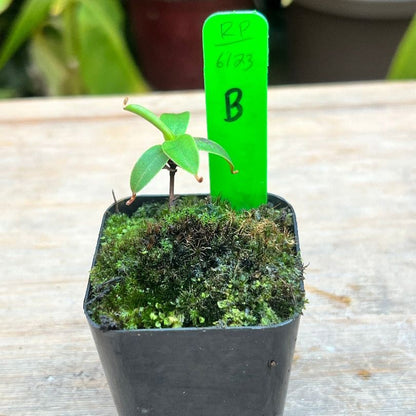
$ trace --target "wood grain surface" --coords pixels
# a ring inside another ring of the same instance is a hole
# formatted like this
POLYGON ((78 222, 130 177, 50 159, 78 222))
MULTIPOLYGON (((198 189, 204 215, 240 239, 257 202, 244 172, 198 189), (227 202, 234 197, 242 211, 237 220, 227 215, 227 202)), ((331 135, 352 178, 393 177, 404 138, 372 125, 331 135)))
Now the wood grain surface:
MULTIPOLYGON (((385 83, 385 82, 271 88, 269 95, 269 191, 281 195, 292 203, 297 213, 302 253, 307 267, 306 286, 309 303, 302 319, 286 405, 285 416, 384 415, 415 415, 416 409, 416 82, 385 83)), ((111 189, 120 197, 128 196, 130 170, 138 156, 149 146, 161 140, 155 129, 136 117, 122 111, 122 97, 0 100, 1 201, 0 348, 0 416, 55 415, 116 416, 115 410, 82 309, 82 303, 100 222, 104 210, 112 202, 111 189)), ((195 135, 205 136, 204 99, 202 92, 152 93, 130 99, 157 112, 192 110, 190 130, 195 135)), ((177 193, 209 191, 208 180, 199 185, 190 174, 179 172, 177 193)), ((145 193, 167 193, 168 181, 165 171, 147 186, 145 193)), ((207 177, 207 161, 203 159, 200 174, 207 177)))

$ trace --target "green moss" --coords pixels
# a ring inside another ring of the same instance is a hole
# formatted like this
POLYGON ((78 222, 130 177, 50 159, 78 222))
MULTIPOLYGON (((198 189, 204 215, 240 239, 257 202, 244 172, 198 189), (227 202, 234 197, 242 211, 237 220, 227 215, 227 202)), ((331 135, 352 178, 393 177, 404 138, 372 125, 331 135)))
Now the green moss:
POLYGON ((291 214, 286 210, 276 210, 269 206, 242 212, 234 212, 225 203, 193 198, 181 198, 171 211, 167 205, 150 204, 140 207, 132 217, 121 214, 114 214, 107 220, 98 257, 90 276, 91 286, 89 312, 94 321, 105 327, 125 329, 165 327, 269 325, 279 323, 302 311, 305 301, 302 282, 304 269, 300 257, 296 253, 291 214))

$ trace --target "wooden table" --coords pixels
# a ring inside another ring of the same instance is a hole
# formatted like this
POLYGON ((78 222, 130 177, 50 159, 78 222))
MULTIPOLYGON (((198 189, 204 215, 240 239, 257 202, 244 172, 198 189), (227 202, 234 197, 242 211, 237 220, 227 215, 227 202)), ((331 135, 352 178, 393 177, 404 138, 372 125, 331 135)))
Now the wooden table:
MULTIPOLYGON (((283 196, 293 204, 297 213, 304 261, 308 264, 306 285, 309 304, 302 319, 286 406, 286 416, 365 415, 416 415, 416 83, 377 83, 271 88, 269 97, 269 190, 283 196)), ((153 127, 122 110, 122 97, 36 99, 0 101, 1 185, 0 386, 0 416, 67 415, 112 416, 116 413, 82 309, 82 302, 102 212, 112 202, 111 189, 120 197, 129 195, 128 179, 131 167, 142 151, 160 139, 153 127)), ((158 112, 192 109, 190 132, 205 136, 204 98, 201 92, 163 93, 130 98, 158 112)), ((208 180, 200 185, 189 174, 181 172, 178 176, 177 193, 208 191, 208 180)), ((146 193, 167 193, 166 171, 158 181, 151 181, 146 193)), ((205 158, 200 172, 207 177, 207 164, 205 158)))

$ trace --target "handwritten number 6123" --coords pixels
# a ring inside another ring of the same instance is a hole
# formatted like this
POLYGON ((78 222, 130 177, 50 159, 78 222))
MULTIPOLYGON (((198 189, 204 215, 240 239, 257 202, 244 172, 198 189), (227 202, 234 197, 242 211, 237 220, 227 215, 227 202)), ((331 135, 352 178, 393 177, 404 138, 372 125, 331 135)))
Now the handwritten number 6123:
POLYGON ((222 52, 218 57, 216 64, 217 68, 226 68, 233 67, 237 69, 242 69, 244 72, 252 68, 254 64, 253 57, 253 53, 240 53, 222 52))

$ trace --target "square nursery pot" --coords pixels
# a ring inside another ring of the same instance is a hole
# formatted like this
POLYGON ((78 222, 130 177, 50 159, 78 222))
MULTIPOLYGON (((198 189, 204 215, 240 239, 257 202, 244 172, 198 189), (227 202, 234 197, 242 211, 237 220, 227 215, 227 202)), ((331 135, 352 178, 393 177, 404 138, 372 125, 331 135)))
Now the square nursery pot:
MULTIPOLYGON (((104 330, 91 320, 87 312, 90 288, 88 283, 84 304, 84 309, 118 413, 124 416, 142 415, 165 416, 278 416, 283 414, 285 400, 300 318, 298 315, 280 324, 268 326, 217 328, 219 327, 127 330, 104 330)), ((157 196, 141 196, 129 207, 122 201, 117 204, 120 212, 131 214, 143 203, 151 201, 166 201, 167 197, 157 196)), ((279 209, 286 207, 293 213, 293 230, 296 240, 296 248, 299 252, 299 242, 295 214, 292 207, 282 198, 269 193, 268 200, 279 209)), ((100 235, 107 217, 117 209, 114 203, 104 214, 100 235)), ((99 249, 99 236, 93 266, 99 249)))

